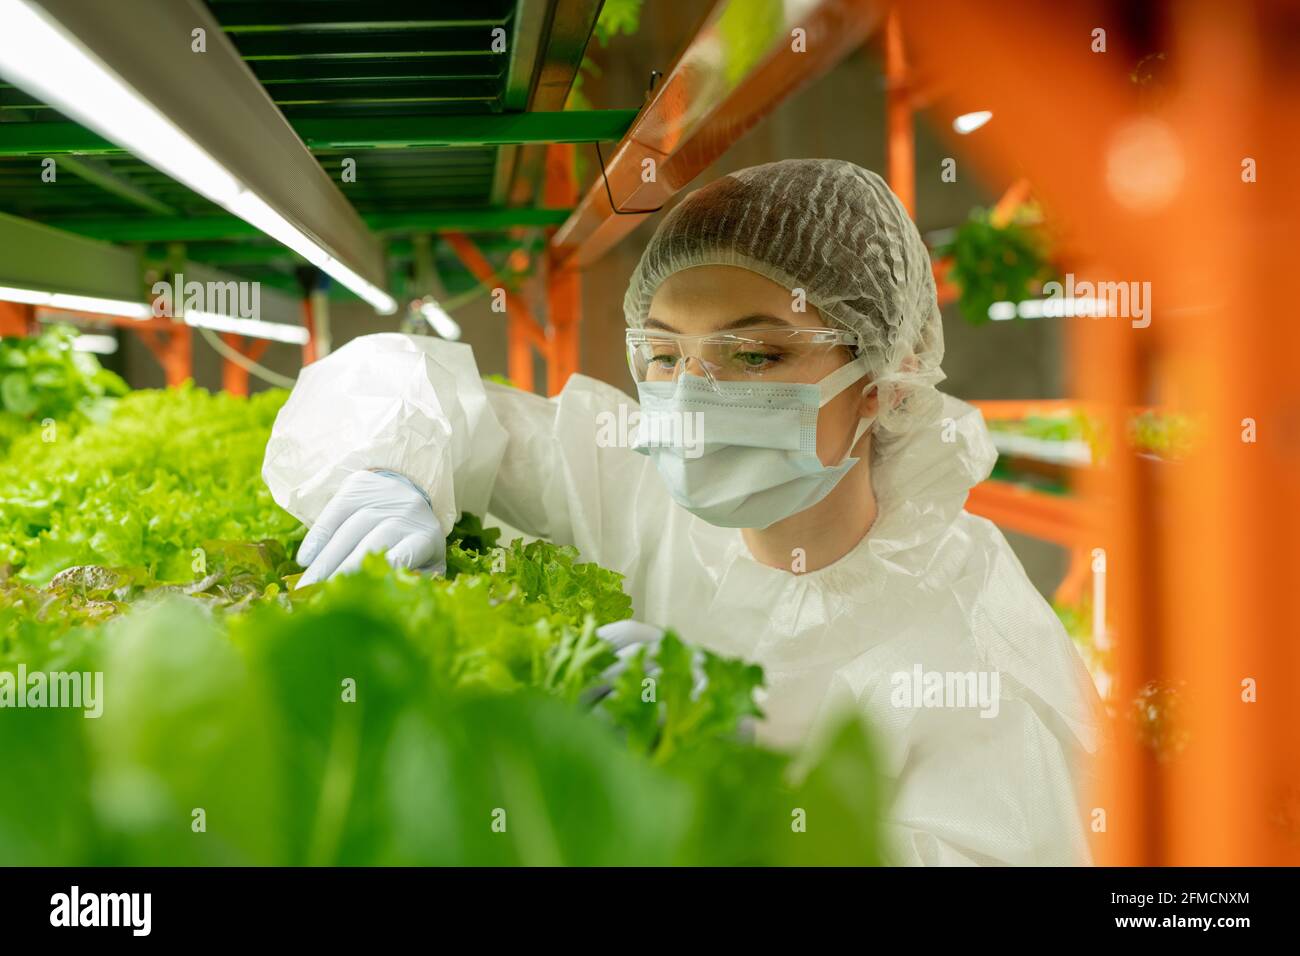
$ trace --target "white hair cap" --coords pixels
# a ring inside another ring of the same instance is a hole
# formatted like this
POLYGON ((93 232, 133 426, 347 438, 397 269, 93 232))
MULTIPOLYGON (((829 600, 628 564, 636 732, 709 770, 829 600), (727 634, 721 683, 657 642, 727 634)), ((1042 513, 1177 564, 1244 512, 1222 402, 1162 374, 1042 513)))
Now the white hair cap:
POLYGON ((943 335, 930 256, 916 227, 899 200, 878 174, 846 161, 823 159, 783 160, 736 171, 693 192, 668 213, 649 242, 631 278, 623 306, 629 327, 643 328, 655 290, 673 273, 694 267, 720 264, 748 269, 791 290, 801 289, 827 322, 856 333, 879 397, 879 429, 900 433, 937 415, 941 400, 933 385, 942 380, 943 335))

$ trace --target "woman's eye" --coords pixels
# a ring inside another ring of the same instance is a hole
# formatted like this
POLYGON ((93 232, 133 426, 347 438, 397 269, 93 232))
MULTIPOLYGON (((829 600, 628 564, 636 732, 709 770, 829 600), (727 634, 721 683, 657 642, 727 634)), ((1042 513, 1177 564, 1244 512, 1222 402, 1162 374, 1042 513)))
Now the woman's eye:
POLYGON ((781 356, 771 353, 750 351, 736 353, 735 358, 742 367, 749 370, 755 370, 767 368, 779 363, 781 356))
POLYGON ((659 365, 666 368, 670 368, 676 363, 676 356, 668 354, 653 355, 651 359, 651 364, 659 365))

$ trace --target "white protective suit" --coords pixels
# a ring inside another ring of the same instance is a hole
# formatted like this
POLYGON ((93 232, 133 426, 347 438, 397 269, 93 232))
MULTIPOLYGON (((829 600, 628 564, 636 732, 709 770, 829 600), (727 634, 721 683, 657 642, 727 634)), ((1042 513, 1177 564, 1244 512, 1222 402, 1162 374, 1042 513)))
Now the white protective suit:
POLYGON ((461 510, 491 514, 532 535, 576 546, 584 558, 623 573, 637 619, 677 630, 687 641, 762 664, 769 682, 760 739, 777 746, 794 746, 841 707, 865 713, 876 730, 896 792, 891 827, 897 860, 914 864, 1061 864, 1087 862, 1083 813, 1074 790, 1082 759, 1096 748, 1096 696, 1068 637, 995 526, 962 510, 969 488, 986 477, 996 456, 979 412, 945 396, 941 419, 900 435, 872 467, 879 518, 860 544, 831 566, 799 574, 758 564, 749 554, 739 530, 712 527, 672 502, 650 458, 600 438, 637 404, 613 386, 577 374, 553 400, 481 380, 469 347, 430 338, 382 334, 359 338, 306 369, 273 428, 263 474, 279 504, 311 524, 349 472, 385 467, 411 478, 427 492, 445 529, 461 510), (998 673, 997 716, 981 717, 977 709, 897 706, 895 682, 919 668, 931 673, 998 673))

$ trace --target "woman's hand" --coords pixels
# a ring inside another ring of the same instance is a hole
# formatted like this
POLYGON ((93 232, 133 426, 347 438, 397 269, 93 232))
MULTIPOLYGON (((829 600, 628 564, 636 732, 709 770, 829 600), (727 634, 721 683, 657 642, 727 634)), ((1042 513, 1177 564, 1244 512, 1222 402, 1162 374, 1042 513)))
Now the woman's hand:
POLYGON ((298 564, 308 567, 296 586, 301 587, 338 575, 355 571, 366 554, 377 551, 384 552, 391 566, 445 572, 445 534, 424 493, 404 476, 384 471, 362 471, 350 475, 327 505, 301 545, 297 557, 298 564))

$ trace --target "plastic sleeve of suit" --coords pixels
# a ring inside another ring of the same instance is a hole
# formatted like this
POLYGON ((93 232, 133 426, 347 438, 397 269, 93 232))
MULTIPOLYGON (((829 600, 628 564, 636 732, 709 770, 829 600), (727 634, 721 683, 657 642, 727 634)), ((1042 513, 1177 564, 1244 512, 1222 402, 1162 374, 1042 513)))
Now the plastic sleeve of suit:
MULTIPOLYGON (((491 513, 528 534, 579 547, 585 558, 619 568, 617 559, 604 545, 612 533, 603 513, 617 503, 624 513, 627 499, 611 492, 640 483, 647 470, 647 459, 627 451, 618 413, 619 402, 636 405, 618 389, 578 375, 552 400, 481 379, 470 347, 438 339, 386 333, 360 337, 305 369, 273 426, 262 474, 278 504, 311 525, 350 472, 367 469, 391 470, 408 478, 426 493, 440 522, 450 529, 460 512, 491 513)), ((661 488, 648 491, 666 499, 661 488)))

